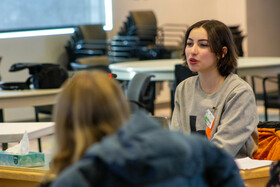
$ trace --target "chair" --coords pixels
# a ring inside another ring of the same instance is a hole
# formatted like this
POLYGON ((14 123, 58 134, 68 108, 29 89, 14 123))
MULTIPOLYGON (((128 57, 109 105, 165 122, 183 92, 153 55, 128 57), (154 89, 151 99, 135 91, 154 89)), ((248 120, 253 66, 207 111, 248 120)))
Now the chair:
POLYGON ((155 44, 157 35, 157 21, 154 13, 152 12, 154 11, 130 11, 129 14, 131 18, 133 25, 129 28, 128 33, 128 35, 137 35, 142 43, 143 46, 146 46, 152 44, 152 45, 155 44))
POLYGON ((243 48, 242 44, 243 40, 245 37, 246 36, 237 35, 239 34, 233 34, 233 39, 237 49, 238 55, 239 56, 244 56, 243 48))
POLYGON ((136 61, 140 59, 136 56, 136 51, 138 50, 139 42, 139 38, 135 36, 114 36, 110 43, 109 48, 108 55, 110 59, 110 62, 114 63, 118 62, 131 61, 136 61))
POLYGON ((107 46, 108 42, 107 39, 107 35, 105 31, 103 29, 103 25, 98 24, 96 25, 81 25, 77 27, 74 35, 76 45, 78 49, 85 49, 98 50, 103 52, 103 54, 104 56, 107 52, 107 46))
POLYGON ((118 33, 118 36, 114 37, 110 45, 111 49, 109 52, 109 54, 116 58, 112 58, 111 63, 131 60, 131 58, 136 58, 139 60, 160 59, 165 58, 170 58, 170 53, 164 49, 160 35, 158 33, 157 21, 155 15, 152 11, 148 11, 145 10, 141 11, 130 11, 126 21, 123 25, 118 33), (135 43, 131 46, 128 44, 132 42, 132 38, 135 43), (118 42, 118 45, 115 45, 117 40, 123 40, 120 42, 118 42))
MULTIPOLYGON (((3 109, 0 109, 0 122, 4 122, 3 109)), ((2 56, 0 56, 0 64, 2 60, 2 56)), ((0 82, 1 80, 1 75, 0 77, 0 82)))
POLYGON ((68 64, 70 64, 70 62, 73 62, 77 60, 82 58, 84 59, 88 59, 92 57, 93 56, 102 56, 103 54, 104 53, 100 50, 88 49, 82 49, 77 47, 75 42, 72 36, 67 42, 67 45, 65 46, 66 52, 68 56, 68 64))
POLYGON ((152 116, 153 120, 154 119, 162 125, 162 127, 169 129, 170 125, 170 121, 167 117, 161 116, 152 116))
POLYGON ((65 47, 68 57, 68 68, 71 70, 70 62, 78 62, 82 64, 92 64, 90 65, 103 64, 109 65, 110 63, 108 55, 107 57, 108 49, 107 33, 103 30, 103 25, 81 25, 77 27, 76 27, 74 33, 67 42, 67 44, 65 47))
POLYGON ((140 108, 144 108, 145 109, 153 115, 154 113, 154 97, 155 99, 154 87, 153 87, 155 84, 151 82, 151 78, 155 76, 147 73, 137 73, 132 79, 129 83, 128 86, 126 93, 126 96, 130 103, 130 107, 132 112, 133 113, 140 108))
MULTIPOLYGON (((36 122, 40 122, 39 116, 40 112, 41 114, 52 115, 53 111, 53 105, 46 105, 44 106, 38 106, 34 107, 35 113, 35 120, 36 122)), ((41 139, 42 138, 39 138, 37 139, 38 143, 38 148, 39 152, 42 152, 41 139)))
POLYGON ((108 73, 111 73, 111 70, 110 70, 108 65, 100 64, 94 65, 90 65, 80 64, 75 62, 71 62, 70 64, 72 68, 74 71, 85 70, 92 70, 96 69, 94 70, 98 69, 104 71, 108 73))
POLYGON ((192 76, 197 75, 197 73, 192 72, 188 67, 181 64, 176 64, 175 67, 175 72, 174 70, 175 77, 173 85, 173 90, 171 92, 171 108, 173 112, 174 106, 174 97, 176 89, 176 88, 180 83, 181 82, 187 78, 191 77, 192 76))
POLYGON ((243 35, 242 34, 242 30, 239 29, 239 25, 234 25, 232 26, 228 26, 232 34, 235 45, 237 50, 238 56, 244 56, 243 47, 242 45, 243 39, 247 36, 243 35))
POLYGON ((256 86, 257 80, 262 80, 262 82, 264 77, 257 75, 252 75, 251 77, 250 75, 251 81, 251 83, 252 89, 255 95, 256 100, 264 100, 263 93, 263 92, 261 93, 257 91, 257 87, 256 86))
MULTIPOLYGON (((35 120, 36 122, 40 122, 39 116, 40 112, 41 114, 52 115, 53 111, 53 105, 46 105, 44 106, 40 106, 34 107, 35 111, 35 120)), ((39 152, 42 152, 41 138, 39 138, 37 139, 38 143, 38 148, 39 152)))
POLYGON ((188 25, 180 24, 172 24, 168 23, 162 25, 158 28, 159 30, 159 37, 162 41, 161 42, 163 45, 164 49, 170 53, 172 59, 173 58, 181 58, 181 54, 183 49, 185 37, 185 35, 188 25))
POLYGON ((263 95, 264 99, 265 117, 265 121, 268 121, 268 111, 266 111, 270 108, 276 109, 280 109, 280 74, 277 74, 277 76, 272 76, 264 77, 263 80, 263 95), (267 86, 268 82, 272 83, 277 85, 277 91, 269 92, 268 93, 267 86))

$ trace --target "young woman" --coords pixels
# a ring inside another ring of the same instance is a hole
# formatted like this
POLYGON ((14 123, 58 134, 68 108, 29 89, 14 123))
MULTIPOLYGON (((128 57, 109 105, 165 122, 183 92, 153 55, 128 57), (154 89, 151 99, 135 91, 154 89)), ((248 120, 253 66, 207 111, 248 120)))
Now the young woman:
POLYGON ((188 133, 201 133, 206 135, 213 143, 229 152, 233 157, 252 157, 257 148, 258 137, 257 133, 258 115, 253 91, 249 85, 234 73, 237 65, 237 56, 231 32, 225 24, 216 20, 204 20, 196 23, 187 29, 185 38, 184 55, 185 64, 189 67, 191 71, 199 73, 198 75, 187 79, 180 83, 176 89, 175 98, 175 107, 172 118, 171 127, 174 130, 179 130, 188 133))

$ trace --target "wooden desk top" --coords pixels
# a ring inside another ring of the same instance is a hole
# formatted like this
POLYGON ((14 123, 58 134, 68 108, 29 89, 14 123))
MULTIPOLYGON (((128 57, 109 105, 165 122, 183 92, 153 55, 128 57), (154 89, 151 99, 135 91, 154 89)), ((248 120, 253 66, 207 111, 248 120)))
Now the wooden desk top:
POLYGON ((30 181, 41 182, 44 176, 47 174, 48 170, 44 169, 34 168, 16 167, 6 166, 0 166, 0 179, 4 179, 2 178, 16 180, 30 181))
POLYGON ((266 185, 269 180, 270 176, 269 169, 271 167, 267 166, 265 167, 263 167, 254 169, 240 170, 240 173, 245 182, 247 187, 262 187, 266 186, 266 185))
MULTIPOLYGON (((37 168, 24 168, 18 167, 0 166, 0 183, 8 181, 12 183, 9 184, 18 184, 16 183, 20 181, 20 186, 37 186, 41 182, 48 171, 47 169, 37 168), (29 185, 24 185, 27 184, 29 185)), ((245 182, 247 187, 264 187, 267 183, 269 179, 269 167, 263 167, 261 168, 252 169, 246 170, 240 170, 240 173, 245 182)))

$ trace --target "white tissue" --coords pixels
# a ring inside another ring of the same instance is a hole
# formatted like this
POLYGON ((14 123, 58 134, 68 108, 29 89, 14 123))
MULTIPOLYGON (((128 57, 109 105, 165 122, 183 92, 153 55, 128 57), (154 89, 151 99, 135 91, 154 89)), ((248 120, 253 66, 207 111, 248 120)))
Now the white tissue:
POLYGON ((7 149, 6 152, 6 153, 11 154, 25 155, 29 153, 29 140, 28 135, 26 130, 19 144, 16 145, 12 147, 7 149))

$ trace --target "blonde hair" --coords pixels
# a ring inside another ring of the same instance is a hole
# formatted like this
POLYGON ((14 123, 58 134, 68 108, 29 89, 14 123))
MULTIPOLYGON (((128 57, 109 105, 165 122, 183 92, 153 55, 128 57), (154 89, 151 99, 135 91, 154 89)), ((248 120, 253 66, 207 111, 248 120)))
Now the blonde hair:
POLYGON ((118 129, 129 117, 130 112, 128 104, 122 89, 117 81, 109 78, 109 75, 102 72, 88 72, 84 71, 78 73, 64 84, 62 91, 59 96, 55 110, 56 136, 57 149, 51 164, 50 172, 56 175, 60 173, 67 167, 78 161, 89 147, 93 144, 100 141, 105 136, 115 133, 118 129))

